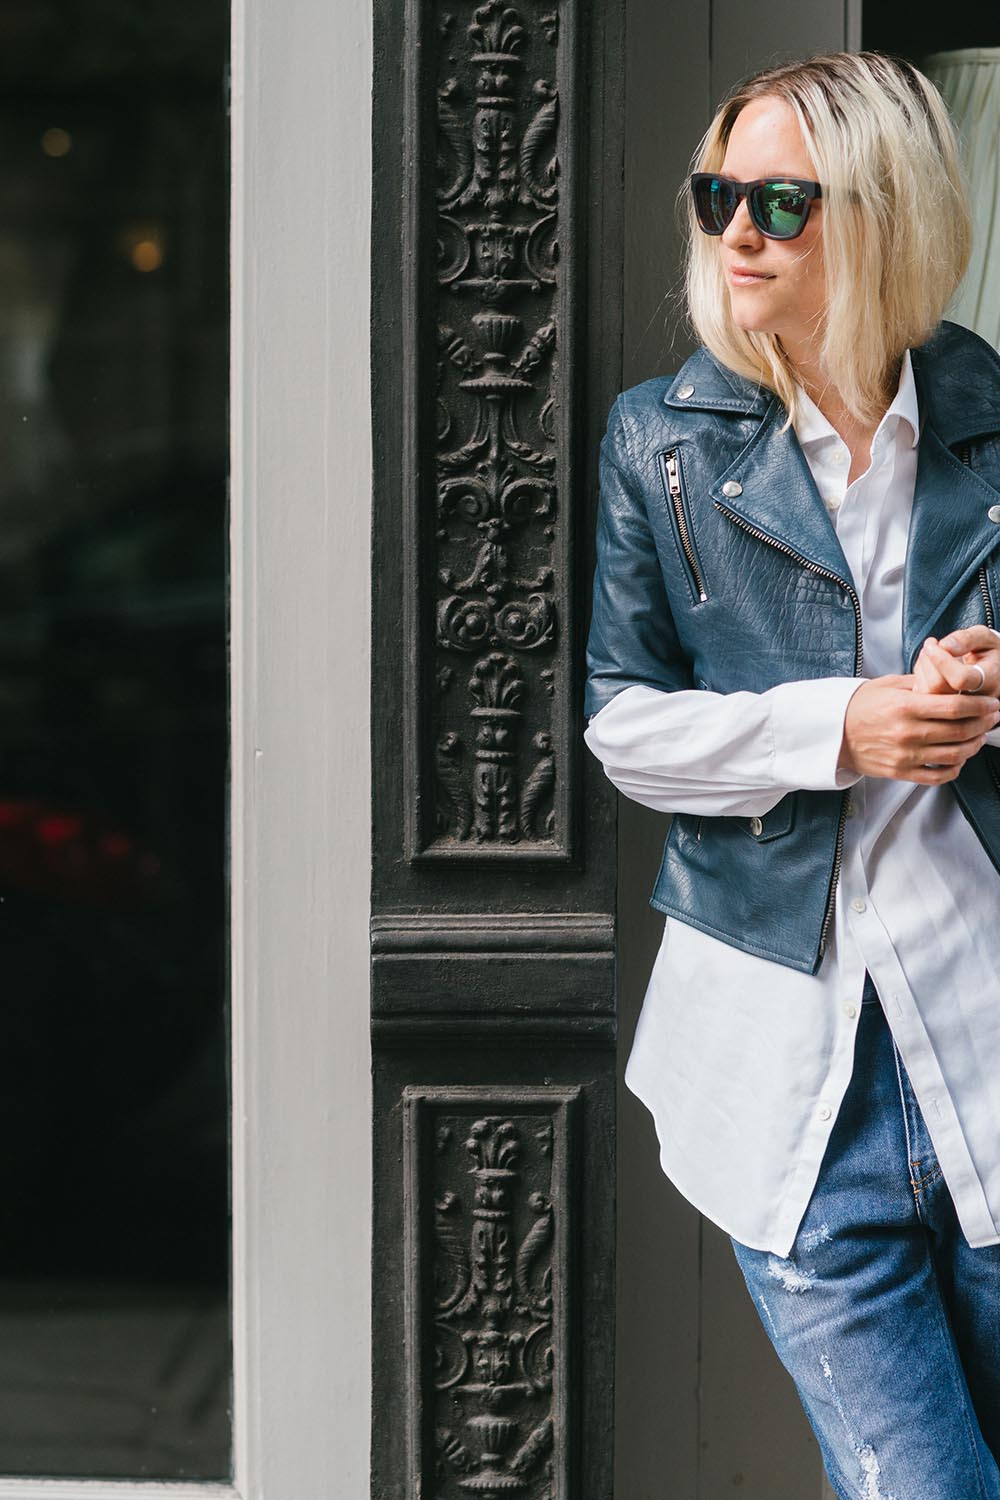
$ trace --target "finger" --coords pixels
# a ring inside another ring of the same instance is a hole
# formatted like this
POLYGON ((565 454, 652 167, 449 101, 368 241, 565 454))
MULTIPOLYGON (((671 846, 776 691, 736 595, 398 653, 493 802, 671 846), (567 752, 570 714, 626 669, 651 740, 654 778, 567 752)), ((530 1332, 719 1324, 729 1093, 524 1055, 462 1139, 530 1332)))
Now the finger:
POLYGON ((975 717, 981 714, 988 715, 1000 713, 1000 700, 991 696, 987 697, 979 694, 933 693, 922 693, 915 690, 909 695, 909 703, 903 705, 903 711, 916 718, 957 719, 975 717))
MULTIPOLYGON (((928 636, 918 653, 918 657, 913 665, 913 685, 918 688, 920 675, 940 676, 939 670, 931 662, 931 654, 927 646, 938 645, 933 636, 928 636)), ((950 651, 946 653, 949 661, 954 660, 950 651)))
POLYGON ((955 655, 960 655, 967 651, 995 648, 1000 640, 1000 633, 983 624, 952 631, 938 643, 947 651, 955 655))
MULTIPOLYGON (((932 656, 931 652, 926 643, 917 660, 913 676, 913 687, 915 691, 938 693, 950 691, 953 687, 960 691, 960 683, 953 684, 945 672, 949 671, 954 672, 955 659, 947 653, 943 653, 944 661, 951 665, 947 668, 940 668, 932 656)), ((940 653, 940 648, 935 645, 934 649, 940 653)))
POLYGON ((961 766, 948 766, 939 768, 932 766, 920 766, 894 778, 895 779, 910 781, 920 784, 938 785, 953 780, 960 774, 961 766))
POLYGON ((952 691, 951 684, 946 681, 937 670, 928 663, 918 662, 915 674, 914 689, 922 693, 939 693, 952 691))
MULTIPOLYGON (((953 745, 976 741, 990 732, 998 721, 997 717, 992 715, 987 718, 980 718, 976 720, 958 720, 947 723, 937 722, 922 725, 911 742, 915 746, 923 751, 933 744, 946 744, 953 745)), ((930 755, 923 755, 923 759, 930 759, 930 755)))
POLYGON ((922 654, 955 692, 970 692, 982 685, 982 679, 979 669, 955 657, 934 641, 928 640, 924 645, 922 654))
POLYGON ((928 743, 920 749, 914 763, 918 766, 960 766, 974 754, 980 750, 985 742, 985 735, 979 735, 959 742, 948 742, 928 743))
POLYGON ((997 684, 1000 679, 1000 649, 993 648, 983 651, 966 652, 960 659, 977 680, 966 690, 977 695, 981 692, 997 692, 997 684))

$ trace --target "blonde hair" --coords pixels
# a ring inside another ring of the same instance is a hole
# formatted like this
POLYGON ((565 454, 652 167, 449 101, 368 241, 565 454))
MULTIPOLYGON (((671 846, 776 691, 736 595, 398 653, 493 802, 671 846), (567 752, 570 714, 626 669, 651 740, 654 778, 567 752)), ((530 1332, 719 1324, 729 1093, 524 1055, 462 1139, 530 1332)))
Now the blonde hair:
MULTIPOLYGON (((926 341, 936 327, 968 264, 971 246, 971 219, 954 126, 938 89, 911 63, 876 52, 834 53, 774 67, 751 76, 724 100, 695 153, 690 170, 718 172, 736 119, 749 101, 769 96, 785 100, 794 111, 823 189, 823 249, 826 279, 826 316, 818 333, 820 364, 854 418, 873 422, 881 415, 892 377, 905 350, 926 341)), ((699 231, 686 183, 687 235, 686 291, 690 319, 701 342, 727 367, 775 391, 787 407, 790 422, 795 413, 796 375, 777 335, 743 330, 733 322, 722 258, 713 239, 699 231)))

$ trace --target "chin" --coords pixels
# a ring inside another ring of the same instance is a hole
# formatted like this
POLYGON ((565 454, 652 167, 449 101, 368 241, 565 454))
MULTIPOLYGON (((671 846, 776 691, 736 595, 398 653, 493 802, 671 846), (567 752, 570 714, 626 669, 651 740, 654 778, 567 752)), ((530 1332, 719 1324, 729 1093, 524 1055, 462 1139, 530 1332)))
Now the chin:
POLYGON ((730 307, 732 319, 736 326, 747 332, 768 333, 777 332, 776 325, 780 320, 760 305, 759 289, 730 288, 730 307), (740 294, 750 292, 749 296, 740 294))
POLYGON ((740 310, 733 308, 732 313, 733 323, 744 332, 764 334, 774 334, 778 332, 776 320, 773 320, 759 314, 755 315, 748 310, 743 310, 742 316, 740 310))

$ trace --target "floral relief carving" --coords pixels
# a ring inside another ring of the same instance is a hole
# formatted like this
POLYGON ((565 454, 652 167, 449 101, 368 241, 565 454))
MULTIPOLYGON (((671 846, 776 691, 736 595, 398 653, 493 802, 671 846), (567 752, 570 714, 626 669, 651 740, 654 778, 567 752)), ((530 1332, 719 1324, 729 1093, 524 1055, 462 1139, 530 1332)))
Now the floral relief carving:
POLYGON ((424 1492, 442 1500, 473 1494, 496 1500, 511 1494, 529 1500, 551 1500, 564 1479, 566 1424, 564 1299, 557 1294, 564 1268, 558 1219, 565 1190, 556 1130, 565 1128, 565 1116, 541 1108, 483 1113, 458 1112, 442 1100, 426 1127, 431 1140, 420 1194, 434 1214, 420 1281, 422 1339, 427 1345, 428 1386, 423 1393, 427 1442, 424 1492))
POLYGON ((435 818, 420 840, 424 852, 498 853, 518 845, 526 853, 559 845, 556 745, 565 731, 564 669, 559 658, 565 583, 560 576, 557 301, 559 189, 556 12, 490 0, 441 14, 436 85, 437 173, 434 203, 436 300, 433 569, 422 573, 418 589, 435 588, 432 616, 434 668, 428 679, 439 684, 432 703, 420 705, 434 752, 435 818), (442 688, 442 667, 464 653, 475 656, 468 696, 442 688), (516 704, 486 701, 502 657, 509 694, 517 681, 516 704))

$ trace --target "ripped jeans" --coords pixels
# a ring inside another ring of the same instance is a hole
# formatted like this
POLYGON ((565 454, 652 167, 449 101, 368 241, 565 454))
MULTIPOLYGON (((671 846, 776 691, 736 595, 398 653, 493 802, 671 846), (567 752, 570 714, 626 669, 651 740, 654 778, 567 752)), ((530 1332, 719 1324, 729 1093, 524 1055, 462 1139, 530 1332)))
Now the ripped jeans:
POLYGON ((795 1384, 820 1446, 829 1479, 841 1500, 1000 1500, 1000 1245, 970 1249, 960 1229, 930 1139, 870 977, 866 977, 854 1072, 826 1151, 817 1183, 788 1260, 732 1243, 763 1325, 795 1384))

